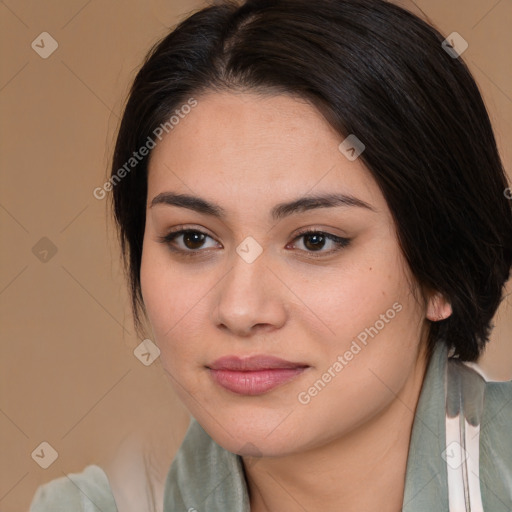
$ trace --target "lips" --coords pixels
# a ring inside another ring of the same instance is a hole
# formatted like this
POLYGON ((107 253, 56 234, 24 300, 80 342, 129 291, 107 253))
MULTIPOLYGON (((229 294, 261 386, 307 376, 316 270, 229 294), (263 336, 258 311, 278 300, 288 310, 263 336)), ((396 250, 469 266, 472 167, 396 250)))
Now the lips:
POLYGON ((216 370, 251 371, 274 369, 281 369, 304 368, 310 366, 304 363, 298 363, 292 362, 271 356, 258 355, 245 358, 240 358, 236 356, 228 356, 219 358, 207 367, 216 370))
POLYGON ((237 394, 246 395, 259 395, 268 392, 280 385, 290 381, 305 371, 310 366, 300 362, 292 362, 271 356, 259 355, 246 358, 240 358, 236 356, 229 356, 218 359, 208 366, 209 372, 215 382, 224 388, 237 394))

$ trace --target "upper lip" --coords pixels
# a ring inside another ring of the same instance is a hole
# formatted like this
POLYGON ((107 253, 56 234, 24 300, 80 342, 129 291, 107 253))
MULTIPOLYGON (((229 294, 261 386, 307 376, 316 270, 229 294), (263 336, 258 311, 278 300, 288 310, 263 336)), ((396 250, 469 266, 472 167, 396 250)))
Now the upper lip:
POLYGON ((218 359, 209 365, 206 366, 211 369, 218 370, 249 371, 253 371, 269 369, 294 368, 302 368, 310 366, 300 362, 293 362, 272 356, 266 355, 256 355, 253 356, 241 358, 237 356, 225 356, 218 359))

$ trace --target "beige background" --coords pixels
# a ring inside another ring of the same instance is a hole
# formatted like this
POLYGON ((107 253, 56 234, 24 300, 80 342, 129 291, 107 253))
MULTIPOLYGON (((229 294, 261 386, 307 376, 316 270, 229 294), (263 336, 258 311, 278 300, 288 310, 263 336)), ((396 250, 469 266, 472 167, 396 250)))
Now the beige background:
MULTIPOLYGON (((115 454, 123 439, 143 437, 159 447, 158 473, 164 474, 188 424, 188 414, 177 401, 158 360, 146 368, 132 353, 141 340, 134 335, 112 224, 105 221, 107 203, 94 198, 91 191, 104 183, 118 120, 130 82, 145 53, 174 23, 205 2, 186 0, 66 0, 7 0, 0 2, 1 67, 0 72, 0 127, 2 183, 0 193, 0 222, 3 241, 0 264, 0 316, 2 335, 0 366, 0 426, 2 449, 0 460, 0 512, 26 510, 37 485, 95 463, 111 470, 115 454), (30 455, 45 440, 58 452, 58 459, 47 469, 40 468, 30 455), (58 42, 58 50, 44 60, 30 46, 40 33, 47 32, 58 42), (47 261, 41 261, 32 250, 39 243, 38 250, 48 250, 47 261), (57 248, 53 256, 48 240, 39 242, 44 236, 57 248)), ((510 63, 512 7, 511 0, 419 0, 401 4, 430 19, 446 35, 457 30, 470 44, 464 56, 481 87, 493 121, 507 172, 512 170, 512 82, 510 63)), ((494 379, 512 379, 512 305, 509 297, 497 316, 493 340, 481 364, 494 379)), ((125 469, 136 464, 123 462, 125 469)))

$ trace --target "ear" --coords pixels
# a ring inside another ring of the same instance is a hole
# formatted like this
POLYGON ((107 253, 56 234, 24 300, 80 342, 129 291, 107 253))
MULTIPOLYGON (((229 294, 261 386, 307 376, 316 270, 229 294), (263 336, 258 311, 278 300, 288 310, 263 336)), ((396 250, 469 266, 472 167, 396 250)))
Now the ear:
POLYGON ((452 313, 452 309, 451 305, 440 292, 435 292, 431 294, 428 300, 427 312, 426 316, 428 320, 434 321, 438 321, 443 320, 449 317, 452 313))

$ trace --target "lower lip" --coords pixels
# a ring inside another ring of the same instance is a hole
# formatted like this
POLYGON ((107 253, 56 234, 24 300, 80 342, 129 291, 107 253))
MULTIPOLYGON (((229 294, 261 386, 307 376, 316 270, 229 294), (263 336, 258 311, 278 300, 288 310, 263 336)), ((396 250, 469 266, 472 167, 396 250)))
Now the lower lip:
POLYGON ((283 368, 252 371, 216 370, 210 368, 210 373, 215 381, 224 388, 241 395, 259 395, 267 392, 282 384, 290 381, 302 373, 306 368, 302 367, 300 368, 283 368))

